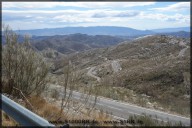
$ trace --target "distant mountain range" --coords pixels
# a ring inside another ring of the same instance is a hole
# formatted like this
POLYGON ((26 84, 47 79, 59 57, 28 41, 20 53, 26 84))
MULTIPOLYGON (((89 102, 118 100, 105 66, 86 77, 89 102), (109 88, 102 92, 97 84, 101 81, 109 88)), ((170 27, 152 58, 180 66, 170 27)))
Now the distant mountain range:
MULTIPOLYGON (((170 32, 170 29, 165 29, 163 30, 168 32, 158 32, 158 33, 148 30, 144 31, 142 30, 138 30, 130 28, 122 27, 108 27, 104 26, 102 27, 74 27, 58 28, 46 29, 26 30, 16 31, 19 35, 18 42, 23 42, 24 38, 22 35, 27 33, 33 35, 30 42, 34 47, 36 49, 39 51, 47 51, 54 50, 60 53, 65 54, 73 53, 83 51, 94 48, 102 48, 111 46, 116 45, 125 41, 129 41, 139 37, 141 36, 150 35, 165 35, 177 37, 188 38, 190 37, 190 32, 182 31, 174 32, 170 32), (74 34, 69 34, 72 33, 74 34), (87 34, 82 34, 85 33, 87 34)), ((172 30, 174 31, 179 30, 187 30, 187 28, 176 28, 172 30)), ((2 44, 6 43, 5 42, 5 38, 6 37, 2 36, 2 44)))
POLYGON ((105 26, 98 26, 94 27, 73 27, 55 28, 41 29, 27 30, 23 30, 15 31, 19 34, 27 34, 39 36, 44 36, 61 35, 65 35, 78 33, 92 35, 103 35, 120 36, 136 36, 140 35, 153 34, 154 32, 147 30, 139 30, 131 28, 123 27, 105 26))
POLYGON ((103 35, 120 36, 137 36, 150 35, 158 33, 164 33, 173 32, 184 31, 188 32, 190 31, 190 27, 174 28, 157 29, 149 30, 139 30, 131 28, 125 27, 106 26, 105 26, 96 26, 92 27, 73 27, 55 28, 35 29, 31 30, 16 30, 15 32, 22 35, 25 34, 29 34, 35 36, 46 36, 61 35, 65 35, 78 33, 92 35, 103 35))
POLYGON ((190 32, 190 27, 181 27, 179 28, 170 28, 156 29, 152 29, 151 31, 158 33, 166 33, 177 32, 181 31, 190 32))

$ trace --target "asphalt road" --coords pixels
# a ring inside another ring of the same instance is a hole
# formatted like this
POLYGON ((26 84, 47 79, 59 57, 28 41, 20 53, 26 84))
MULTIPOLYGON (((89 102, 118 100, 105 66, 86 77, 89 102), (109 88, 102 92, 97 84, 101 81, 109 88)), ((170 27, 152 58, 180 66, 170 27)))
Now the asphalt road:
MULTIPOLYGON (((101 109, 106 112, 110 113, 117 118, 122 119, 128 119, 130 115, 142 115, 144 114, 152 116, 150 117, 159 121, 163 121, 165 122, 169 121, 172 123, 177 123, 181 121, 183 125, 188 126, 190 126, 190 119, 185 117, 180 116, 167 113, 160 111, 155 110, 153 109, 149 109, 145 108, 130 104, 113 100, 107 98, 99 97, 98 98, 95 107, 99 109, 101 109)), ((75 91, 73 91, 73 95, 72 98, 76 100, 80 101, 82 100, 81 97, 83 94, 75 91)), ((88 102, 93 104, 95 97, 93 96, 91 96, 88 101, 88 102)), ((61 93, 60 93, 61 95, 63 94, 61 93)))

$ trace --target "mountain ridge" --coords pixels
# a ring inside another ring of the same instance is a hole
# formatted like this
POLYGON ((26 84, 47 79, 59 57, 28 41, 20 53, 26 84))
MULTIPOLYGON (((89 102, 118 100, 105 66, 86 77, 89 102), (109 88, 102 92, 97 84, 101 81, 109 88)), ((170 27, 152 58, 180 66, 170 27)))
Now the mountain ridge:
POLYGON ((91 26, 87 27, 71 27, 53 28, 38 29, 24 30, 15 30, 15 32, 22 35, 25 34, 29 34, 35 36, 45 36, 62 35, 66 35, 78 33, 92 35, 103 35, 120 36, 139 36, 152 34, 161 33, 165 32, 165 33, 169 32, 173 32, 184 31, 189 32, 190 30, 190 28, 189 27, 171 28, 159 29, 145 30, 141 30, 128 27, 109 26, 108 26, 91 26))
POLYGON ((167 33, 176 32, 183 31, 190 32, 190 27, 181 27, 177 28, 168 28, 154 29, 150 30, 158 33, 167 33))
POLYGON ((115 35, 124 36, 128 36, 143 35, 155 33, 149 30, 139 30, 131 28, 125 27, 107 26, 94 26, 92 27, 72 27, 54 28, 39 29, 27 30, 14 30, 19 34, 26 34, 42 36, 60 35, 65 35, 77 33, 93 35, 110 35, 114 36, 115 35))

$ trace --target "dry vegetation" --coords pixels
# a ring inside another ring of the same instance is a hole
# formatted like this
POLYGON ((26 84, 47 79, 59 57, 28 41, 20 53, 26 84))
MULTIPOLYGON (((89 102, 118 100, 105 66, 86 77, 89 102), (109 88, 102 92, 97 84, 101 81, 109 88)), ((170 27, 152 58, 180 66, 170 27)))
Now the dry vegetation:
MULTIPOLYGON (((139 40, 135 40, 131 42, 125 42, 119 45, 101 49, 97 49, 71 55, 69 58, 71 59, 73 64, 78 67, 78 71, 83 71, 85 74, 81 75, 86 77, 86 83, 90 83, 93 85, 99 85, 100 91, 99 95, 110 98, 118 100, 126 101, 138 104, 142 106, 149 107, 153 107, 148 104, 155 104, 157 110, 158 109, 187 116, 189 116, 189 107, 190 73, 190 48, 186 49, 183 56, 178 56, 185 47, 189 47, 190 42, 189 39, 183 38, 177 38, 169 36, 162 36, 153 36, 144 38, 139 40), (101 78, 101 83, 94 83, 95 79, 87 77, 86 76, 87 71, 89 71, 84 69, 95 66, 96 66, 96 75, 101 78), (110 65, 113 60, 118 60, 123 70, 117 73, 113 72, 110 65), (132 89, 134 96, 128 92, 132 89), (118 87, 122 87, 121 91, 118 87), (185 45, 181 45, 182 42, 185 45), (144 101, 141 99, 145 99, 144 101)), ((80 82, 79 85, 86 86, 85 82, 75 81, 80 82)))
POLYGON ((180 122, 176 123, 172 123, 168 121, 169 122, 165 122, 154 119, 149 116, 145 115, 138 116, 134 115, 131 115, 129 118, 129 120, 133 120, 135 121, 133 122, 138 122, 138 123, 135 123, 134 126, 143 126, 147 127, 146 126, 150 127, 153 126, 164 126, 169 127, 167 126, 171 127, 169 126, 175 126, 179 127, 180 125, 180 127, 184 125, 180 122), (138 121, 143 122, 141 123, 140 124, 138 121))
MULTIPOLYGON (((95 109, 94 109, 90 111, 90 108, 83 107, 83 109, 76 111, 74 110, 76 109, 69 109, 65 108, 63 112, 61 113, 60 109, 61 99, 55 100, 50 100, 53 98, 47 97, 45 100, 43 97, 34 95, 29 97, 28 98, 33 107, 33 109, 31 110, 31 109, 26 102, 22 101, 22 100, 14 98, 14 101, 19 102, 19 104, 20 104, 28 109, 29 109, 35 113, 40 116, 44 118, 50 122, 57 126, 61 126, 65 124, 67 124, 66 121, 67 120, 75 121, 76 120, 94 120, 98 121, 98 123, 94 123, 96 124, 94 125, 101 126, 103 125, 103 121, 111 120, 112 118, 110 114, 105 113, 102 111, 95 109)), ((2 113, 2 126, 21 126, 16 122, 10 117, 3 112, 2 113)), ((93 124, 87 123, 88 124, 78 123, 67 123, 71 126, 76 126, 91 125, 93 124)), ((70 103, 70 107, 73 108, 72 106, 77 106, 80 104, 77 102, 72 102, 74 103, 70 103)), ((107 124, 110 125, 112 124, 107 124)))

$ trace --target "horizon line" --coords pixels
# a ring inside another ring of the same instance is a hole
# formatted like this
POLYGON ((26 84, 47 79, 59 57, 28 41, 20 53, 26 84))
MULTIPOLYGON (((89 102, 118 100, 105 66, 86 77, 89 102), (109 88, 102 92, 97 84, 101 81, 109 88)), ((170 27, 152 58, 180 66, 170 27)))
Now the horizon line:
POLYGON ((45 28, 41 28, 27 29, 16 29, 12 31, 23 31, 32 30, 36 30, 51 29, 55 29, 70 28, 76 28, 81 27, 81 28, 96 27, 115 27, 124 28, 128 28, 132 29, 145 31, 150 30, 166 29, 170 29, 181 28, 185 28, 189 27, 189 28, 192 26, 188 26, 176 27, 165 28, 161 28, 147 29, 138 29, 125 26, 66 26, 62 27, 55 27, 45 28))

